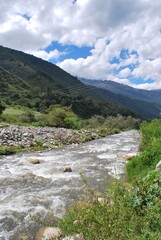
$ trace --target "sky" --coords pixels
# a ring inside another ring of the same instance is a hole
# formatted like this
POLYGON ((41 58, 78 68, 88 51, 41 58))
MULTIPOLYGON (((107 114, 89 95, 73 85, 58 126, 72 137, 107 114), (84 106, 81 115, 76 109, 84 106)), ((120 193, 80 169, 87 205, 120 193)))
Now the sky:
POLYGON ((161 0, 24 0, 0 0, 0 45, 25 52, 36 56, 53 63, 73 75, 82 78, 101 80, 110 80, 137 88, 144 89, 161 89, 161 0))

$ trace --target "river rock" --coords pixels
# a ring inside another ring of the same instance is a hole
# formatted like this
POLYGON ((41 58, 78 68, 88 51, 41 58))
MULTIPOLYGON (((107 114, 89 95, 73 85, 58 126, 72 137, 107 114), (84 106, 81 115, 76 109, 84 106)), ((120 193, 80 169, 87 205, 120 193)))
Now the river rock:
POLYGON ((72 171, 71 167, 65 167, 63 171, 63 173, 69 172, 73 172, 72 171))
POLYGON ((25 235, 20 235, 22 236, 19 236, 18 240, 29 240, 29 237, 25 235))
POLYGON ((126 160, 130 160, 138 155, 135 153, 129 153, 123 156, 125 157, 122 157, 126 160))
POLYGON ((40 164, 42 162, 38 159, 32 159, 28 161, 32 164, 40 164))
POLYGON ((35 240, 43 240, 41 239, 45 240, 58 239, 61 235, 61 230, 59 228, 53 227, 43 227, 41 228, 40 228, 37 235, 36 236, 35 240))
POLYGON ((156 166, 156 170, 158 168, 161 168, 161 161, 159 161, 156 166))

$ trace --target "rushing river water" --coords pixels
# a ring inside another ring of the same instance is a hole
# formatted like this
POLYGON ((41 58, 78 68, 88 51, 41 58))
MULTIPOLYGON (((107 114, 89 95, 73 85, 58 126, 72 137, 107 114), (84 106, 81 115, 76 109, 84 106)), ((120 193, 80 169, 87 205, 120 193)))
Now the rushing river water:
POLYGON ((80 173, 87 177, 91 184, 98 187, 101 192, 105 183, 112 177, 120 178, 124 171, 124 167, 125 163, 124 156, 129 153, 137 153, 138 151, 140 136, 138 131, 132 130, 93 141, 77 146, 67 147, 50 151, 18 154, 10 156, 1 157, 0 160, 0 240, 16 240, 22 234, 29 236, 29 239, 33 239, 39 226, 30 219, 30 214, 41 216, 43 218, 47 218, 52 215, 60 217, 64 214, 66 207, 79 197, 84 190, 84 184, 80 177, 80 173), (63 172, 64 167, 71 167, 72 172, 64 173, 63 172), (39 160, 41 164, 32 164, 31 160, 39 160))

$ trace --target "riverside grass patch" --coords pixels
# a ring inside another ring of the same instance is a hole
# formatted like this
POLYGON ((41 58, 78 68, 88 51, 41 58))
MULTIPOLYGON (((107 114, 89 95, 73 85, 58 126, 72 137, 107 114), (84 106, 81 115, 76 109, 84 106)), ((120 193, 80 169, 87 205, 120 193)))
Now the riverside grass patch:
POLYGON ((126 170, 127 176, 130 181, 134 181, 139 178, 141 178, 147 175, 149 171, 155 169, 156 165, 161 159, 161 120, 157 119, 153 119, 150 123, 146 122, 146 121, 141 124, 140 128, 141 136, 142 134, 142 139, 140 147, 141 152, 138 156, 134 158, 129 161, 126 167, 126 170))
POLYGON ((134 186, 124 181, 114 180, 110 187, 105 193, 103 197, 103 201, 99 201, 98 192, 88 188, 89 195, 85 197, 82 201, 75 203, 72 209, 68 210, 66 217, 61 220, 58 225, 62 230, 64 236, 69 236, 77 234, 82 235, 84 240, 113 240, 117 239, 122 240, 143 240, 147 239, 152 240, 157 239, 161 239, 161 183, 160 178, 161 176, 159 171, 152 171, 148 176, 140 181, 134 186))

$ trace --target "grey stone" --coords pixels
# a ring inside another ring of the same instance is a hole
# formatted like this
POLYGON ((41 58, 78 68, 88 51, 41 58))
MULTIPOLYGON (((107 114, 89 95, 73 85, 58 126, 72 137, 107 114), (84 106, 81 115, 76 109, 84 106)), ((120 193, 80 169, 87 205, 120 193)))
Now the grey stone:
POLYGON ((161 161, 159 161, 156 166, 156 170, 158 168, 161 168, 161 161))

